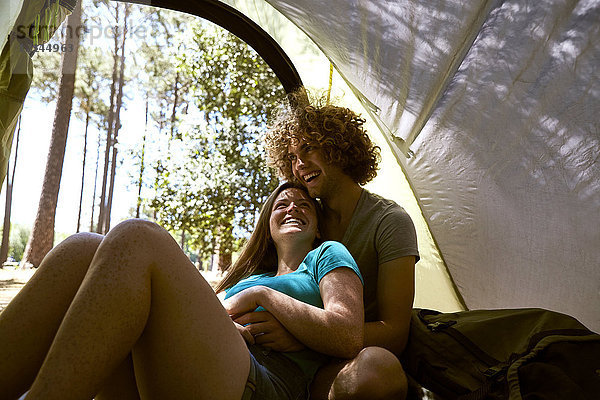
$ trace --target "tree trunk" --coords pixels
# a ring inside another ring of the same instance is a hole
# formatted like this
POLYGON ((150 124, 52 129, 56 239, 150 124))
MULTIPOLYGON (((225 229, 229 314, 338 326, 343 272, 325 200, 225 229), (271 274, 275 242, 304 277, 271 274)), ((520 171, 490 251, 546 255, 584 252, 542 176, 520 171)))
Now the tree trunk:
POLYGON ((99 164, 99 160, 101 144, 100 142, 101 138, 101 132, 99 132, 98 136, 97 153, 95 173, 94 182, 91 211, 90 226, 90 232, 94 232, 94 217, 95 203, 96 197, 98 172, 99 164))
POLYGON ((176 113, 179 100, 179 92, 178 94, 179 84, 180 74, 177 70, 176 74, 174 86, 174 95, 172 108, 171 121, 171 139, 173 139, 175 134, 176 113))
MULTIPOLYGON (((114 52, 113 57, 114 61, 113 66, 112 79, 110 91, 110 102, 108 114, 107 127, 106 145, 104 163, 104 168, 100 200, 98 222, 96 228, 97 233, 105 234, 104 228, 106 200, 106 194, 110 156, 110 152, 112 147, 112 140, 114 120, 115 95, 118 76, 118 61, 119 63, 118 51, 119 47, 118 42, 117 26, 115 26, 115 31, 113 32, 114 40, 114 52)), ((115 3, 116 17, 115 17, 118 24, 118 22, 120 5, 115 3)))
POLYGON ((140 172, 138 180, 138 193, 136 209, 136 218, 140 218, 140 211, 142 200, 141 194, 143 183, 143 175, 145 167, 145 151, 146 137, 148 129, 148 124, 149 102, 149 97, 147 93, 146 98, 145 121, 145 126, 144 133, 142 141, 142 146, 140 160, 140 172))
MULTIPOLYGON (((155 165, 156 174, 154 187, 155 193, 154 195, 156 200, 158 192, 157 191, 160 185, 160 175, 163 174, 163 169, 162 162, 159 157, 155 165)), ((160 114, 158 126, 158 137, 161 139, 164 125, 163 120, 164 115, 161 108, 159 112, 160 114)), ((153 210, 153 218, 156 222, 157 218, 157 210, 155 207, 153 210)), ((170 139, 167 142, 167 155, 170 148, 170 139)))
POLYGON ((231 266, 232 262, 232 253, 228 251, 223 251, 219 250, 218 266, 218 270, 222 272, 225 272, 231 266))
POLYGON ((80 39, 78 35, 81 22, 81 2, 78 2, 73 12, 67 19, 67 24, 72 28, 65 41, 68 49, 71 44, 73 50, 64 52, 62 56, 61 73, 54 122, 43 184, 36 217, 20 266, 27 266, 32 265, 37 267, 49 250, 53 247, 54 235, 55 216, 61 177, 68 130, 73 98, 77 60, 80 39))
POLYGON ((17 130, 13 165, 12 169, 12 173, 10 173, 10 163, 7 164, 7 170, 6 183, 7 181, 6 191, 5 210, 3 226, 2 243, 0 249, 0 267, 7 260, 10 244, 11 213, 12 207, 12 196, 14 184, 14 180, 17 162, 19 138, 21 126, 21 117, 19 117, 19 122, 17 130))
POLYGON ((87 139, 89 123, 90 115, 89 98, 87 99, 86 116, 85 128, 84 139, 83 155, 82 170, 82 174, 80 195, 78 216, 76 232, 80 231, 81 216, 83 195, 85 178, 85 171, 87 148, 87 139))
POLYGON ((108 232, 110 229, 110 222, 115 180, 117 159, 117 146, 118 142, 117 138, 121 126, 120 121, 120 113, 122 106, 124 79, 125 53, 125 44, 127 32, 127 20, 130 9, 130 5, 125 5, 124 23, 123 27, 121 49, 118 89, 115 112, 115 118, 113 131, 111 168, 109 194, 107 199, 105 212, 104 233, 108 232))
POLYGON ((231 246, 228 246, 226 242, 227 232, 231 229, 231 224, 227 222, 222 222, 218 229, 219 233, 218 238, 218 250, 217 248, 218 256, 218 270, 222 272, 226 272, 232 263, 232 259, 231 246))

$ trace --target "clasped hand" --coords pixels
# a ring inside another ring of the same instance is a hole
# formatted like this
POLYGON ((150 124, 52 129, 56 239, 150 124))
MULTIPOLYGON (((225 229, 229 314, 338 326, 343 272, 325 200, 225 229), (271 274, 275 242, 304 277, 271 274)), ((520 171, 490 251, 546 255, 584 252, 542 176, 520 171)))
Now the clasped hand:
POLYGON ((305 346, 292 335, 280 322, 275 316, 268 311, 255 311, 261 304, 261 296, 268 295, 268 288, 259 286, 255 286, 244 290, 229 298, 224 300, 223 304, 226 310, 232 319, 237 329, 248 344, 256 344, 281 352, 290 352, 304 350, 305 346))

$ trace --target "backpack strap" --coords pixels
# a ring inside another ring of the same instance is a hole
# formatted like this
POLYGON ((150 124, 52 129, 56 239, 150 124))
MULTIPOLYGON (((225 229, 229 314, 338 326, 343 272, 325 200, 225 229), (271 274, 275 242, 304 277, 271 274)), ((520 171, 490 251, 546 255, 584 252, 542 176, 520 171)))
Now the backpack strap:
MULTIPOLYGON (((435 316, 440 314, 439 312, 431 310, 423 309, 418 312, 419 318, 427 327, 431 332, 444 332, 454 338, 459 343, 466 348, 489 367, 494 367, 502 363, 501 362, 488 354, 458 330, 453 328, 457 321, 453 320, 431 322, 427 320, 426 316, 435 316)), ((487 370, 485 375, 488 375, 487 370)))
POLYGON ((506 382, 506 371, 508 370, 508 366, 504 366, 500 368, 491 368, 484 372, 488 375, 488 379, 476 390, 470 393, 464 395, 458 396, 456 400, 483 400, 488 399, 488 397, 496 385, 503 384, 501 383, 506 382))
POLYGON ((555 329, 553 330, 547 330, 539 332, 532 336, 530 340, 527 348, 527 352, 531 351, 532 349, 536 347, 539 342, 546 337, 551 336, 582 336, 593 335, 594 333, 586 329, 555 329))

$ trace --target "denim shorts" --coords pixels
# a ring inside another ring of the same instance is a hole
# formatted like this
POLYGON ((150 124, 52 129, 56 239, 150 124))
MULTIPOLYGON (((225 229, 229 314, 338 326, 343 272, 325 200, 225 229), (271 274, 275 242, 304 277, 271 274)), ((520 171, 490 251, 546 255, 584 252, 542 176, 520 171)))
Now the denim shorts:
POLYGON ((309 392, 308 387, 310 382, 298 365, 280 353, 258 345, 248 345, 251 358, 250 372, 246 385, 242 400, 303 400, 308 399, 309 392))

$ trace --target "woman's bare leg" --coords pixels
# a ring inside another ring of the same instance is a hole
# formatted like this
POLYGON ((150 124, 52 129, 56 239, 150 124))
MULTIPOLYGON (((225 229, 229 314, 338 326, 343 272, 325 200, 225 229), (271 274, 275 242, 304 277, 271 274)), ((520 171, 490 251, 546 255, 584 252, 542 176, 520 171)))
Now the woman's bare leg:
MULTIPOLYGON (((32 278, 0 315, 0 359, 4 361, 0 365, 0 400, 17 398, 30 387, 48 351, 60 324, 86 273, 103 236, 95 233, 78 233, 67 238, 48 253, 32 278)), ((115 370, 107 380, 101 393, 96 396, 97 400, 132 399, 139 399, 134 375, 131 354, 127 359, 115 370)))
POLYGON ((103 238, 100 234, 82 233, 71 236, 48 253, 34 275, 0 315, 0 378, 0 399, 14 399, 27 390, 33 381, 43 361, 61 322, 85 275, 98 246, 103 238))
POLYGON ((118 225, 104 239, 96 252, 88 273, 66 314, 27 398, 32 399, 72 399, 90 398, 98 391, 102 383, 127 356, 132 349, 137 383, 142 398, 237 399, 241 397, 249 369, 249 355, 245 343, 211 289, 168 233, 155 224, 134 219, 118 225))
POLYGON ((109 378, 105 381, 101 390, 94 398, 94 400, 140 400, 140 398, 136 383, 133 364, 132 356, 130 353, 125 360, 114 370, 112 372, 109 378))

